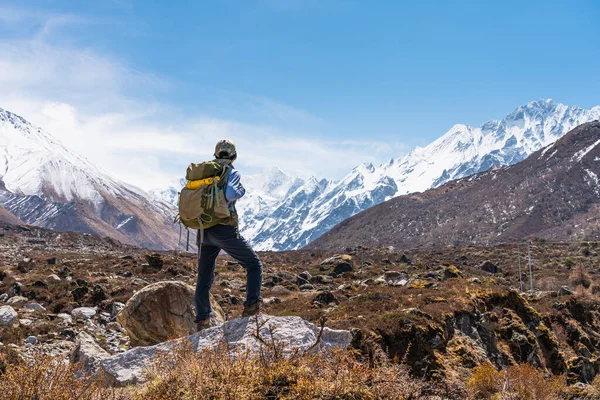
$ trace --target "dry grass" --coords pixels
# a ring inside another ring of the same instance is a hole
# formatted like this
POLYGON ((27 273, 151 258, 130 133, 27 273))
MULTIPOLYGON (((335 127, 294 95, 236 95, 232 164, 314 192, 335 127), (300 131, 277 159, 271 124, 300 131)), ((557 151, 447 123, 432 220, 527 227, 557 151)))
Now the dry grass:
POLYGON ((389 364, 371 368, 366 364, 358 361, 351 353, 339 350, 325 355, 314 355, 300 354, 287 358, 272 359, 268 357, 241 356, 236 358, 224 356, 228 352, 218 351, 204 351, 198 354, 187 351, 180 351, 165 356, 147 372, 148 383, 135 394, 134 399, 160 400, 177 399, 187 400, 198 399, 303 399, 419 399, 422 383, 409 377, 407 372, 402 366, 389 364))
POLYGON ((410 378, 403 366, 390 364, 371 368, 365 363, 360 362, 351 352, 336 351, 323 355, 296 354, 286 358, 273 358, 271 354, 267 356, 228 356, 229 352, 224 349, 205 351, 196 354, 184 347, 172 353, 163 355, 146 372, 147 383, 124 390, 117 390, 105 387, 100 379, 85 374, 78 366, 45 356, 36 357, 33 361, 25 364, 8 366, 0 381, 0 400, 34 399, 39 400, 182 400, 211 399, 215 400, 286 399, 408 399, 420 398, 423 382, 410 378))
POLYGON ((78 365, 63 362, 49 356, 37 355, 32 362, 6 366, 5 372, 0 379, 0 399, 5 400, 29 399, 44 400, 108 400, 116 397, 109 397, 109 391, 102 389, 97 380, 84 374, 78 365))
POLYGON ((566 389, 566 385, 564 377, 556 377, 548 378, 539 370, 528 364, 520 364, 512 366, 502 371, 498 371, 490 364, 484 364, 473 369, 473 375, 467 385, 473 399, 521 400, 561 400, 566 389))

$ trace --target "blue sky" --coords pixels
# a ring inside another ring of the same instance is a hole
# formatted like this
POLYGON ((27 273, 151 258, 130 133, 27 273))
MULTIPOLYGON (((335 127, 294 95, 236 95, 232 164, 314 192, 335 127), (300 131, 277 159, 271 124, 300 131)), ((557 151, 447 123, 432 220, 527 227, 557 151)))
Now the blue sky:
POLYGON ((489 119, 501 118, 519 105, 548 96, 562 103, 589 108, 600 103, 600 3, 590 0, 568 1, 347 1, 336 0, 180 1, 30 1, 0 2, 0 73, 8 71, 7 87, 0 96, 0 106, 20 113, 49 130, 112 173, 140 185, 144 177, 130 175, 128 162, 146 162, 156 169, 157 183, 171 178, 196 155, 207 156, 206 143, 226 134, 239 142, 247 157, 239 162, 249 173, 272 161, 290 172, 338 178, 362 161, 380 162, 402 155, 415 145, 426 145, 457 123, 479 125, 489 119), (105 158, 90 150, 90 142, 105 146, 105 158), (332 166, 328 176, 316 165, 324 159, 332 166), (199 137, 204 144, 188 144, 199 137))

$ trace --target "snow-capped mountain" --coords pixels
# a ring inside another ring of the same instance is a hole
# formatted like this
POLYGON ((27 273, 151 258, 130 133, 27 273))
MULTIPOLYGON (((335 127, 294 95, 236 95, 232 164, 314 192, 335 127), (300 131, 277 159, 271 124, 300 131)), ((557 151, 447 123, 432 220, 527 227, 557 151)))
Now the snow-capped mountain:
POLYGON ((330 185, 321 192, 314 192, 312 199, 302 202, 305 206, 290 213, 288 204, 295 204, 294 195, 305 197, 301 188, 273 212, 272 224, 265 228, 269 235, 262 235, 262 231, 253 240, 258 248, 279 250, 300 248, 323 234, 342 221, 372 206, 399 195, 422 191, 439 186, 448 181, 484 171, 495 165, 511 165, 523 160, 532 153, 552 143, 577 126, 600 118, 600 105, 588 110, 575 106, 567 106, 548 99, 529 103, 520 107, 501 120, 488 121, 479 128, 466 125, 455 125, 444 135, 426 147, 414 149, 407 155, 376 167, 371 164, 364 164, 357 167, 338 183, 330 185))
MULTIPOLYGON (((280 196, 275 196, 264 188, 251 182, 277 182, 278 177, 271 176, 267 173, 256 175, 249 179, 242 175, 242 182, 248 187, 247 196, 238 202, 241 218, 241 232, 260 250, 282 250, 297 249, 316 239, 342 221, 368 208, 397 196, 437 187, 448 181, 487 170, 493 166, 511 165, 521 161, 534 152, 552 143, 577 126, 600 118, 600 105, 588 110, 575 106, 567 106, 548 99, 529 103, 518 108, 502 119, 489 121, 478 127, 455 125, 446 133, 428 146, 415 148, 407 155, 378 166, 367 164, 359 165, 340 181, 336 182, 311 178, 299 186, 289 184, 277 192, 280 196)), ((286 175, 286 183, 294 179, 286 175)))
MULTIPOLYGON (((306 183, 302 179, 290 176, 274 165, 255 175, 242 175, 242 181, 247 193, 237 204, 241 230, 245 237, 251 238, 255 237, 262 231, 266 220, 271 216, 273 212, 290 194, 306 183)), ((150 190, 149 193, 158 199, 176 205, 178 200, 178 192, 185 186, 186 181, 183 177, 171 182, 167 187, 150 190)))
POLYGON ((110 236, 123 242, 154 248, 174 248, 178 243, 178 232, 171 222, 176 212, 173 206, 166 202, 158 201, 141 190, 114 179, 97 168, 84 158, 71 151, 45 131, 31 124, 21 117, 0 108, 0 206, 26 223, 54 229, 79 231, 110 236))
POLYGON ((453 180, 443 185, 424 192, 400 196, 349 218, 309 244, 308 248, 339 249, 358 246, 392 246, 402 249, 418 247, 438 248, 442 246, 522 240, 534 237, 555 240, 600 240, 600 190, 599 186, 600 166, 600 120, 580 125, 553 143, 533 153, 523 161, 512 165, 495 168, 461 179, 453 180))

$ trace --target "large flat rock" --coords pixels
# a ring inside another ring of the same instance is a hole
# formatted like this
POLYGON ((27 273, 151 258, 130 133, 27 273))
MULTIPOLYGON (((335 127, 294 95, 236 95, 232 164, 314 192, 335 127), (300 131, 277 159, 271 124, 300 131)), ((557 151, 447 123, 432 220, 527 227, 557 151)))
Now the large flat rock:
POLYGON ((257 321, 260 328, 260 336, 267 342, 271 342, 271 331, 276 342, 284 345, 285 351, 290 352, 297 350, 303 351, 320 352, 330 348, 336 347, 344 349, 350 345, 352 335, 349 331, 324 328, 320 341, 316 346, 312 347, 316 342, 320 328, 309 322, 295 316, 277 317, 259 315, 261 316, 235 319, 215 327, 207 329, 186 337, 158 344, 153 346, 139 347, 103 360, 101 366, 111 384, 119 386, 143 382, 144 368, 150 365, 158 354, 165 352, 171 352, 185 340, 190 342, 195 352, 215 348, 226 343, 231 352, 250 352, 254 354, 258 353, 262 345, 256 337, 257 321))

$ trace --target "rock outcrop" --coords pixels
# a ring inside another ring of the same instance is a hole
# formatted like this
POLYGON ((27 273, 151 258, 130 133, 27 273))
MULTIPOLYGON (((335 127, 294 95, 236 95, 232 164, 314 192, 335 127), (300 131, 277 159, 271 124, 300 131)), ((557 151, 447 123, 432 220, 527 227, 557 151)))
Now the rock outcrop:
MULTIPOLYGON (((170 338, 190 335, 196 331, 194 303, 194 288, 180 281, 165 281, 151 284, 134 294, 117 316, 117 320, 126 330, 133 346, 146 346, 164 342, 170 338)), ((215 314, 210 322, 216 325, 224 322, 222 308, 211 298, 211 304, 215 314)))
POLYGON ((74 362, 81 362, 86 369, 92 372, 96 370, 100 362, 104 359, 110 357, 110 354, 99 346, 91 335, 85 332, 80 332, 77 336, 76 341, 77 345, 73 352, 71 357, 74 362))
POLYGON ((18 319, 18 315, 16 311, 10 306, 2 306, 0 309, 0 327, 11 327, 16 324, 18 319))
POLYGON ((319 338, 320 328, 309 322, 295 316, 277 317, 260 315, 256 317, 249 317, 234 319, 218 326, 201 331, 181 339, 174 340, 148 347, 138 347, 121 354, 105 359, 101 362, 101 367, 109 383, 118 386, 142 382, 144 368, 148 366, 159 354, 172 351, 187 341, 191 344, 193 351, 197 352, 206 349, 213 349, 223 345, 232 352, 243 352, 247 351, 256 355, 264 346, 257 336, 265 343, 270 343, 274 340, 277 344, 283 346, 284 354, 289 354, 294 351, 301 351, 319 352, 335 347, 346 349, 350 345, 352 338, 351 332, 344 330, 336 330, 324 328, 319 338))

